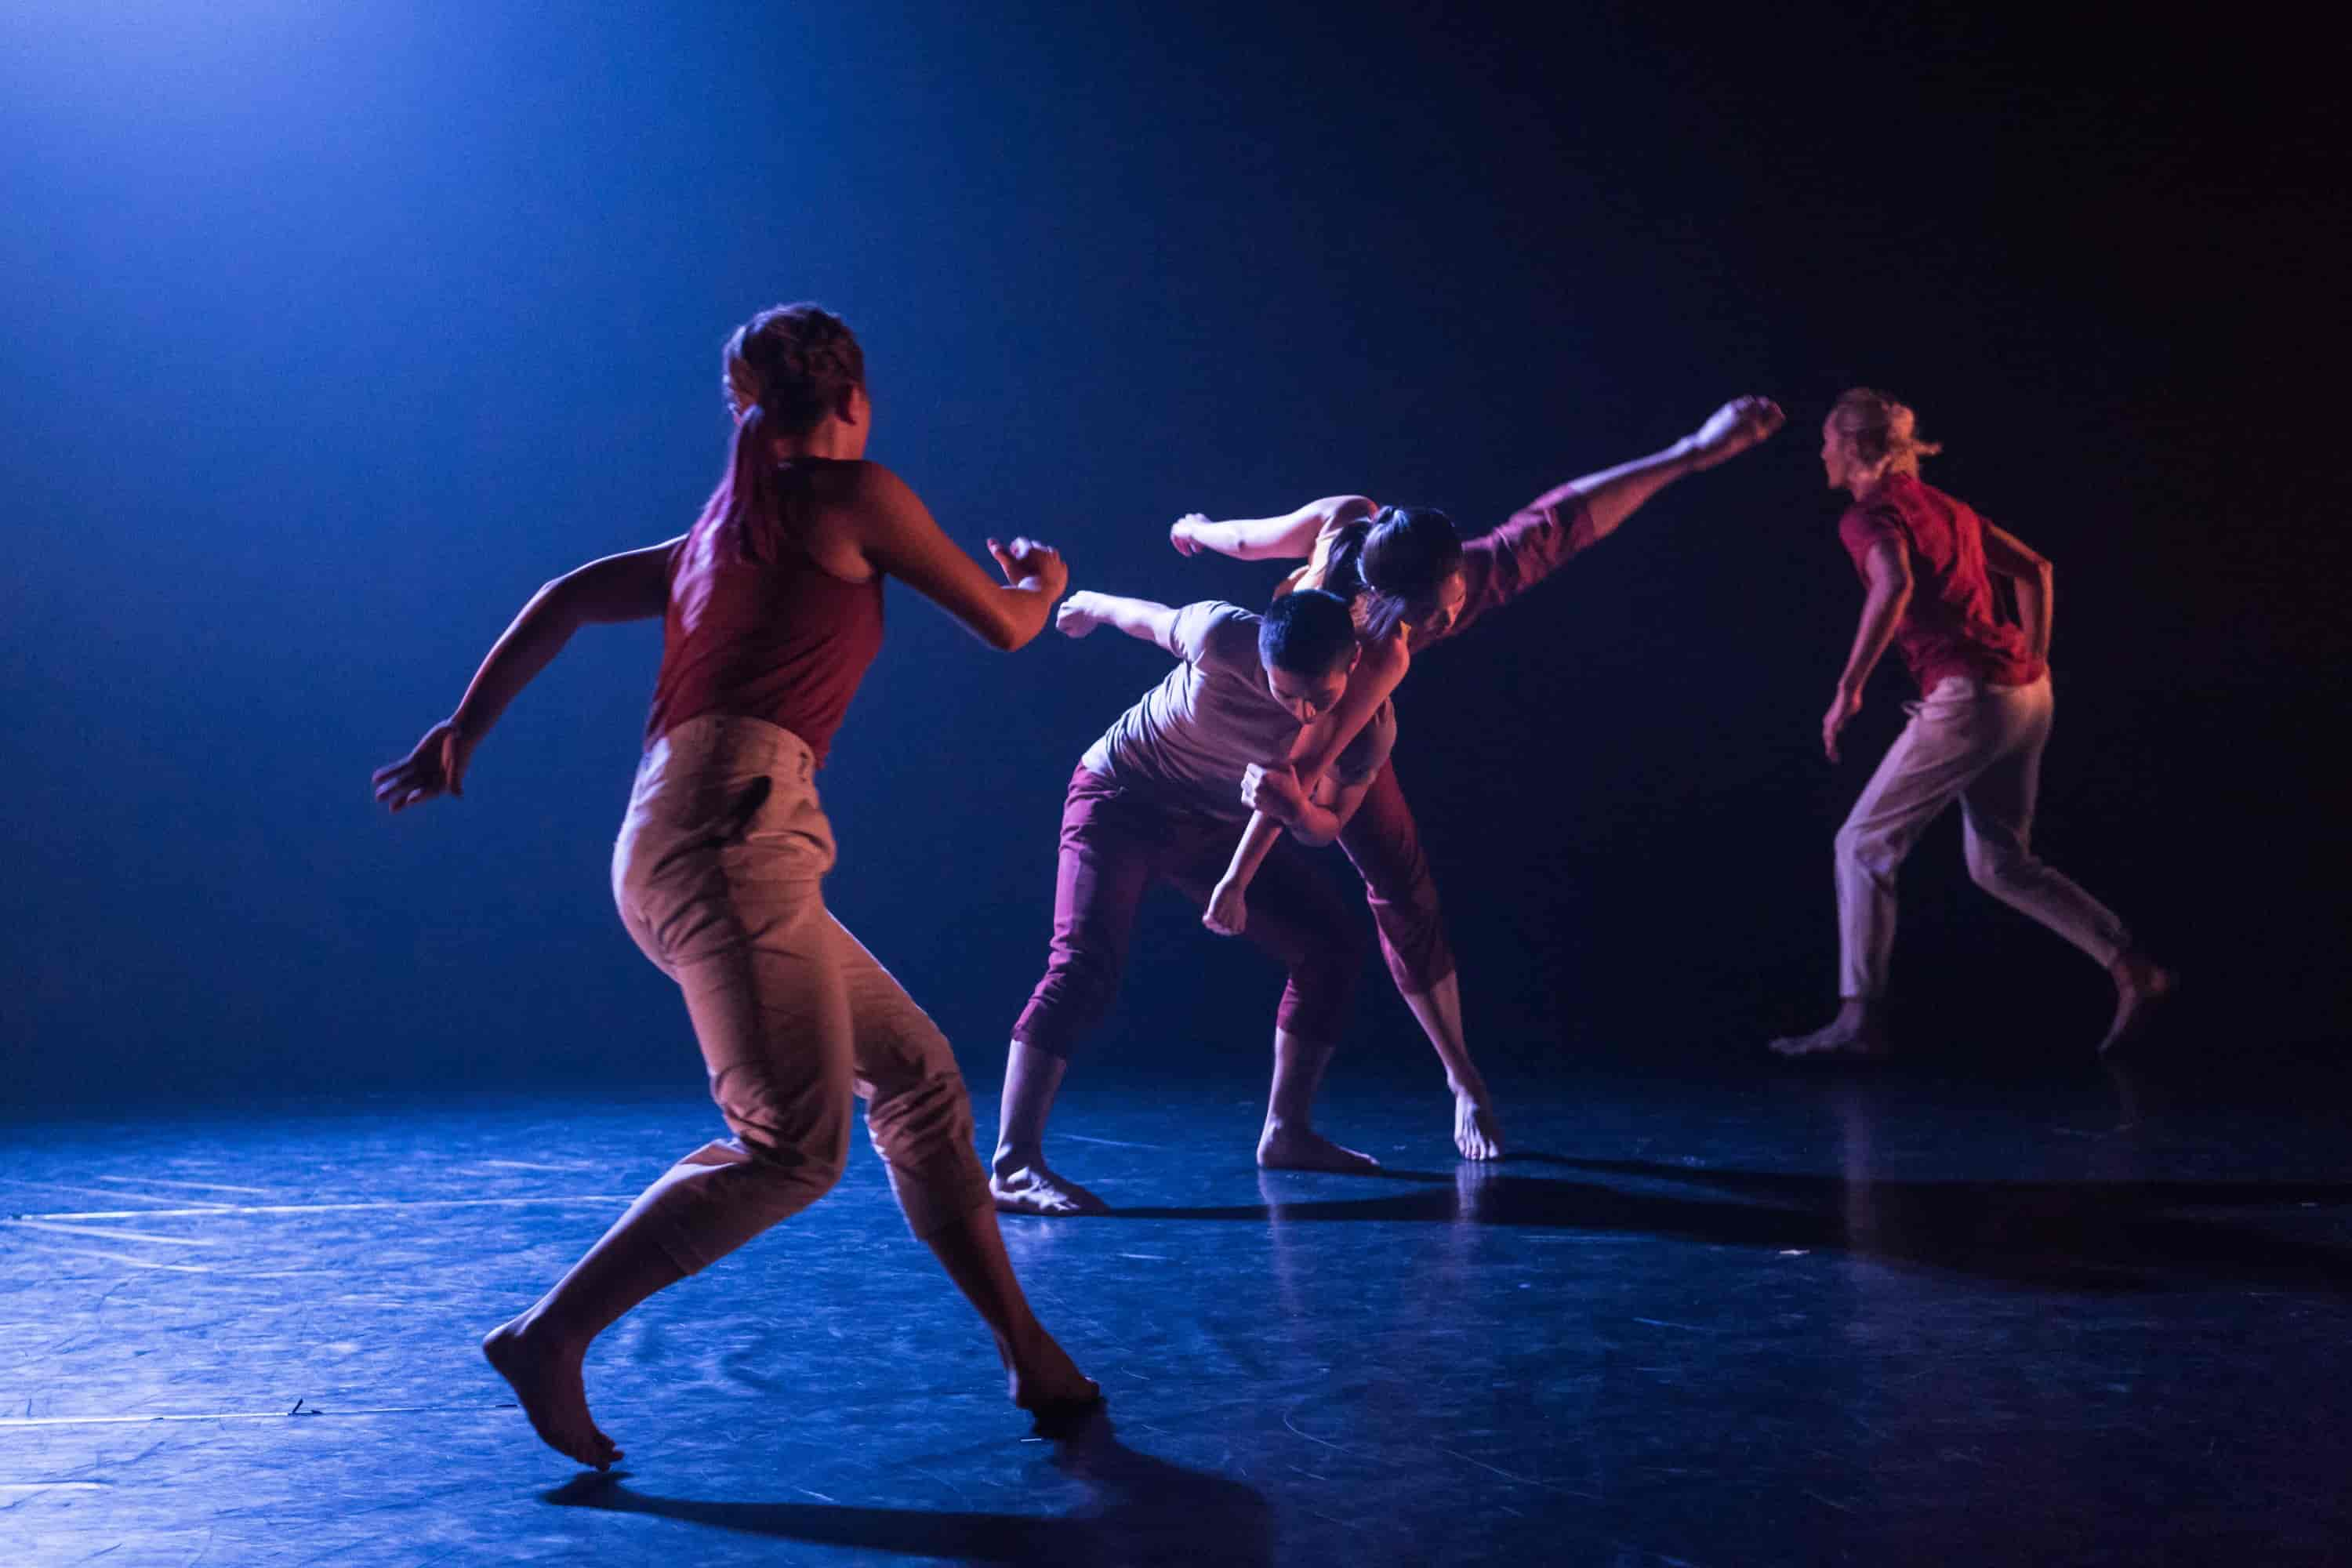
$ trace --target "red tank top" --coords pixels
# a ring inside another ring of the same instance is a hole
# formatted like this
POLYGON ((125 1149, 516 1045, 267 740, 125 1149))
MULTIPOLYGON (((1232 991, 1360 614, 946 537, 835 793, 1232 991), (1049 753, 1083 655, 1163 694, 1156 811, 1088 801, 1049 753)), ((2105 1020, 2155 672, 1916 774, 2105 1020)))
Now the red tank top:
POLYGON ((810 506, 811 480, 824 461, 803 459, 785 465, 779 476, 779 519, 716 518, 700 521, 672 552, 662 663, 646 728, 647 747, 677 724, 709 713, 750 717, 778 725, 802 739, 822 763, 867 668, 879 651, 883 634, 882 578, 852 583, 824 571, 800 546, 793 525, 810 506))

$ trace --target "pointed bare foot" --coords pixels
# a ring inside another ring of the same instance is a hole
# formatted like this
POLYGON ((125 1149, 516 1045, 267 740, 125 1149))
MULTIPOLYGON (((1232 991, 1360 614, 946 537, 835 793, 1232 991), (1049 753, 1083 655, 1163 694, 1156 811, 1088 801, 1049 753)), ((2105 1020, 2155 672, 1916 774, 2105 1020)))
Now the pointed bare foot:
POLYGON ((1808 1034, 1772 1039, 1768 1048, 1787 1058, 1810 1058, 1855 1059, 1878 1059, 1889 1055, 1890 1047, 1883 1031, 1868 1023, 1843 1016, 1820 1029, 1808 1034))
POLYGON ((992 1172, 989 1184, 998 1212, 1048 1216, 1064 1216, 1108 1214, 1109 1206, 1088 1190, 1053 1172, 1038 1159, 1003 1173, 992 1172))
POLYGON ((1256 1163, 1263 1169, 1310 1170, 1358 1174, 1379 1169, 1380 1163, 1372 1157, 1339 1145, 1306 1128, 1269 1121, 1265 1127, 1256 1152, 1256 1163))
POLYGON ((1016 1406, 1043 1419, 1071 1415, 1102 1403, 1099 1384, 1086 1377, 1058 1343, 1040 1327, 1016 1354, 1004 1344, 999 1347, 1008 1373, 1008 1390, 1016 1406))
POLYGON ((1489 1106, 1466 1094, 1456 1094, 1454 1113, 1454 1142, 1461 1157, 1472 1161, 1499 1160, 1504 1155, 1504 1145, 1498 1120, 1489 1106))
POLYGON ((2119 957, 2110 968, 2117 988, 2117 1004, 2111 1027, 2098 1047, 2103 1056, 2143 1032, 2151 1017, 2176 989, 2176 976, 2140 954, 2131 953, 2119 957))
POLYGON ((585 1350, 550 1345, 520 1326, 520 1318, 490 1331, 482 1342, 482 1352, 491 1366, 510 1384, 535 1431, 550 1447, 582 1464, 603 1471, 624 1456, 593 1422, 585 1399, 581 1366, 585 1350))

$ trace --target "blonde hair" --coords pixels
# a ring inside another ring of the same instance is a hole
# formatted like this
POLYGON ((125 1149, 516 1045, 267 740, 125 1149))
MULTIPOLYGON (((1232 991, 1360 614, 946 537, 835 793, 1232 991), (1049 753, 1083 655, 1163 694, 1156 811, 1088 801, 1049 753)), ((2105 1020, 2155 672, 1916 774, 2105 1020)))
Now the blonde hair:
POLYGON ((1941 452, 1942 445, 1920 440, 1916 434, 1916 412, 1885 392, 1866 387, 1846 390, 1835 402, 1829 416, 1831 426, 1849 443, 1856 458, 1865 465, 1883 466, 1882 472, 1917 475, 1921 458, 1941 452))

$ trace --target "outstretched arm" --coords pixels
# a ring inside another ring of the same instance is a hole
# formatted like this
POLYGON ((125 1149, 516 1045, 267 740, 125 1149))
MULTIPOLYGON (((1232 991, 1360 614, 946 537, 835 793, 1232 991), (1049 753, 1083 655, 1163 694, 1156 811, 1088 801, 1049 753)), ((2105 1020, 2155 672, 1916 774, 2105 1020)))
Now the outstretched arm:
POLYGON ((1003 652, 1018 649, 1042 632, 1067 583, 1067 570, 1055 550, 1026 538, 1015 538, 1009 546, 991 538, 987 546, 1005 581, 995 583, 971 556, 948 538, 912 489, 878 464, 863 464, 855 507, 860 551, 873 568, 901 579, 938 605, 991 647, 1003 652))
POLYGON ((662 544, 599 559, 541 586, 497 641, 473 678, 455 713, 428 731, 408 756, 374 773, 375 797, 394 813, 444 793, 462 796, 462 780, 472 752, 513 699, 553 659, 581 626, 659 617, 667 608, 669 561, 678 539, 662 544))
POLYGON ((1155 602, 1088 591, 1071 593, 1057 611, 1056 628, 1073 639, 1086 637, 1099 626, 1108 626, 1130 637, 1152 642, 1175 657, 1183 657, 1174 641, 1178 610, 1155 602))
POLYGON ((1170 529, 1170 542, 1181 554, 1192 555, 1204 550, 1243 560, 1304 559, 1310 555, 1318 534, 1325 529, 1372 514, 1375 503, 1361 496, 1343 495, 1322 498, 1285 515, 1263 519, 1213 521, 1201 513, 1188 514, 1170 529))
POLYGON ((1480 616, 1499 607, 1535 586, 1576 554, 1606 538, 1664 489, 1686 475, 1717 466, 1769 438, 1786 420, 1781 409, 1768 398, 1746 395, 1721 405, 1697 430, 1659 451, 1616 467, 1570 479, 1538 498, 1493 531, 1465 542, 1465 602, 1455 620, 1438 637, 1456 635, 1480 616))
POLYGON ((1863 565, 1868 591, 1848 658, 1821 730, 1825 752, 1831 762, 1838 761, 1838 736, 1844 726, 1860 710, 1866 682, 1892 640, 1913 591, 1913 579, 1906 551, 1893 539, 1882 539, 1871 545, 1863 565))
POLYGON ((2011 534, 1987 521, 1981 527, 1988 568, 2012 579, 2016 585, 2018 607, 2032 658, 2038 663, 2046 663, 2050 647, 2054 599, 2054 574, 2052 563, 2011 534))

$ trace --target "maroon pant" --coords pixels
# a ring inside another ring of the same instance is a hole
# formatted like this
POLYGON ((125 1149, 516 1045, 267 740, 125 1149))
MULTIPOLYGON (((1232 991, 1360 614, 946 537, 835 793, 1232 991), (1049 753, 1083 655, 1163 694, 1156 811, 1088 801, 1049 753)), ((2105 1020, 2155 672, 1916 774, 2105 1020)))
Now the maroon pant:
POLYGON ((1387 965, 1398 989, 1410 995, 1425 994, 1455 971, 1455 963, 1440 910, 1437 893, 1418 838, 1417 826, 1390 763, 1384 763, 1339 837, 1339 844, 1362 878, 1387 965))
MULTIPOLYGON (((1048 965, 1013 1031, 1014 1041, 1063 1058, 1108 1012, 1120 983, 1137 908, 1150 884, 1165 880, 1202 909, 1238 843, 1242 821, 1183 810, 1128 790, 1081 766, 1071 776, 1062 820, 1054 923, 1048 965)), ((1334 1044, 1344 1031, 1364 947, 1344 901, 1295 843, 1278 841, 1252 881, 1247 900, 1245 938, 1283 963, 1289 973, 1276 1020, 1282 1030, 1316 1044, 1334 1044)))
MULTIPOLYGON (((1383 765, 1339 840, 1362 878, 1388 967, 1399 990, 1408 994, 1424 994, 1454 972, 1455 964, 1417 828, 1391 764, 1383 765)), ((1566 485, 1549 491, 1490 532, 1464 542, 1465 601, 1454 623, 1439 640, 1457 636, 1475 620, 1529 590, 1591 542, 1591 529, 1580 496, 1566 485)))

